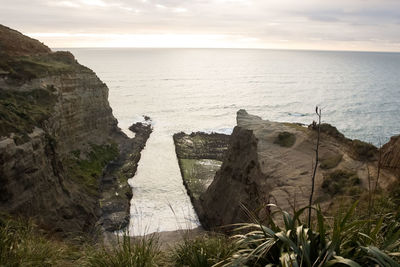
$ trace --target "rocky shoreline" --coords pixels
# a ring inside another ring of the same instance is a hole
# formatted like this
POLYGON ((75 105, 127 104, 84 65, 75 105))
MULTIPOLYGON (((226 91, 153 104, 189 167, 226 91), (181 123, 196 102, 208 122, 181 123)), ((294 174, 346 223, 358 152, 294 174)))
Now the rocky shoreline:
POLYGON ((135 133, 135 137, 125 141, 120 145, 121 149, 119 157, 114 161, 108 164, 106 169, 103 174, 101 182, 101 197, 99 201, 102 213, 98 223, 102 228, 105 231, 111 232, 124 229, 128 226, 130 217, 130 201, 132 197, 132 189, 128 183, 128 179, 134 177, 137 169, 138 163, 141 157, 141 152, 144 148, 149 137, 152 131, 151 119, 145 115, 146 123, 137 122, 128 128, 135 133))

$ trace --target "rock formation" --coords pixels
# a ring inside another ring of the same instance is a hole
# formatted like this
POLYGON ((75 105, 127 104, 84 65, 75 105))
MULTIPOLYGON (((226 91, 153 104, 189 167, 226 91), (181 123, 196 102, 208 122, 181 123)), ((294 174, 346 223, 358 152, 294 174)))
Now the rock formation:
MULTIPOLYGON (((52 231, 71 232, 92 231, 101 213, 99 203, 101 179, 103 169, 110 160, 117 160, 118 154, 130 140, 119 130, 108 101, 108 88, 96 75, 93 71, 79 64, 70 52, 53 52, 47 47, 36 40, 27 37, 16 31, 0 25, 0 210, 11 213, 35 217, 41 226, 52 231)), ((144 147, 143 138, 139 143, 144 147)), ((130 144, 135 147, 139 144, 130 144)))
POLYGON ((263 197, 268 192, 263 192, 266 188, 264 185, 266 181, 266 177, 261 171, 257 151, 257 140, 252 131, 241 127, 235 127, 231 137, 231 141, 227 152, 220 170, 217 173, 214 180, 208 188, 206 192, 201 195, 199 217, 202 223, 206 228, 210 228, 228 225, 234 222, 243 222, 247 220, 246 213, 239 205, 243 203, 248 207, 259 207, 263 202, 263 197))
MULTIPOLYGON (((249 212, 263 221, 270 211, 265 204, 272 203, 287 211, 307 206, 311 188, 311 180, 315 151, 317 132, 314 124, 308 127, 299 124, 271 122, 249 114, 243 110, 237 112, 237 124, 231 137, 230 144, 222 165, 208 189, 201 195, 199 203, 195 206, 202 224, 207 228, 212 228, 250 220, 249 212)), ((328 208, 335 197, 340 195, 355 196, 368 188, 368 180, 373 184, 376 178, 377 170, 377 149, 373 145, 357 140, 346 139, 335 127, 325 123, 321 127, 321 138, 318 168, 315 187, 314 203, 320 203, 323 208, 328 208)), ((388 181, 393 180, 393 174, 383 169, 380 174, 380 183, 383 188, 388 181)), ((389 156, 385 157, 387 162, 396 166, 397 162, 389 156)))
POLYGON ((135 137, 133 139, 125 141, 121 152, 119 158, 107 166, 107 167, 102 178, 101 189, 102 194, 100 199, 102 214, 99 223, 105 231, 116 231, 124 228, 129 224, 130 214, 130 200, 132 197, 132 190, 127 181, 127 179, 132 177, 135 175, 141 155, 141 151, 144 147, 152 131, 151 120, 146 115, 147 121, 146 125, 140 122, 137 122, 128 128, 135 133, 135 137))
POLYGON ((388 143, 385 144, 381 149, 381 166, 385 169, 391 170, 400 180, 400 136, 393 136, 388 143))
POLYGON ((220 168, 225 154, 228 148, 230 137, 229 135, 217 133, 207 133, 199 132, 188 134, 182 132, 173 135, 177 158, 184 184, 193 205, 199 214, 201 211, 201 206, 199 203, 199 198, 201 194, 205 192, 213 180, 216 173, 220 168))

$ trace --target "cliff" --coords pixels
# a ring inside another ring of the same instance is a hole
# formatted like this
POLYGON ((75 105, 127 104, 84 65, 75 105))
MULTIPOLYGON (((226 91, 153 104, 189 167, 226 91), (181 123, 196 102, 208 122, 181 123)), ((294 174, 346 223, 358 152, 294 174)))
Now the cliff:
POLYGON ((92 231, 101 213, 99 204, 101 177, 107 163, 117 159, 122 146, 129 139, 119 130, 108 101, 108 88, 91 70, 79 64, 70 52, 51 52, 49 48, 37 41, 8 28, 0 25, 0 192, 0 209, 13 214, 35 217, 42 226, 52 231, 69 232, 92 231))
POLYGON ((384 145, 381 149, 381 166, 385 169, 387 169, 391 171, 400 179, 400 136, 393 136, 388 143, 384 145))
POLYGON ((243 203, 248 207, 259 207, 263 202, 262 198, 268 192, 263 192, 266 188, 263 184, 266 179, 265 175, 261 172, 257 152, 257 140, 251 131, 240 127, 235 127, 231 137, 228 150, 225 155, 221 168, 217 172, 215 177, 212 183, 200 197, 200 202, 197 209, 201 224, 207 228, 211 228, 228 225, 234 222, 243 222, 247 220, 246 211, 239 206, 243 203))
MULTIPOLYGON (((270 211, 265 204, 272 203, 287 211, 307 206, 311 188, 311 181, 317 136, 316 127, 312 125, 308 127, 299 124, 271 122, 249 114, 243 110, 237 112, 237 124, 232 134, 229 147, 220 169, 208 189, 200 197, 200 201, 196 207, 202 224, 207 228, 212 228, 250 220, 247 210, 262 220, 266 219, 270 211)), ((357 140, 351 140, 345 137, 334 127, 328 124, 322 124, 318 167, 315 186, 314 203, 318 203, 325 209, 329 208, 333 200, 339 196, 356 197, 369 187, 368 180, 374 185, 377 175, 378 150, 373 145, 357 140)), ((382 169, 379 180, 381 187, 387 186, 389 181, 394 180, 391 172, 382 169)))

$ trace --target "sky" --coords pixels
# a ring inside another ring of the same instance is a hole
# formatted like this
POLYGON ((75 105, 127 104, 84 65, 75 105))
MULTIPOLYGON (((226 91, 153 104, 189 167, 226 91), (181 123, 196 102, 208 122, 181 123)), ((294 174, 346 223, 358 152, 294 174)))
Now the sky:
POLYGON ((380 51, 400 51, 400 0, 0 0, 0 24, 6 25, 43 42, 53 48, 84 47, 190 47, 213 48, 261 48, 284 49, 339 50, 380 51))

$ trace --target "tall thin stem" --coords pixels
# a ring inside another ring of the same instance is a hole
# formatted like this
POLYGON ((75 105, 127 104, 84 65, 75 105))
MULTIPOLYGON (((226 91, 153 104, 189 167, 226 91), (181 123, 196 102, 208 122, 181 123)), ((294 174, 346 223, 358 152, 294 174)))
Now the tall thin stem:
POLYGON ((310 196, 309 200, 308 217, 308 227, 311 228, 311 211, 312 211, 311 207, 313 199, 314 190, 315 186, 315 180, 316 172, 318 164, 318 160, 319 156, 318 155, 319 151, 320 135, 321 115, 321 108, 318 108, 318 105, 316 108, 316 113, 318 116, 318 126, 317 141, 315 153, 315 163, 312 178, 312 184, 310 196))
POLYGON ((379 156, 378 163, 377 176, 374 188, 374 190, 372 198, 372 203, 371 205, 373 209, 374 207, 375 198, 377 190, 377 189, 379 185, 379 181, 381 169, 382 157, 382 146, 380 140, 379 141, 379 156))

